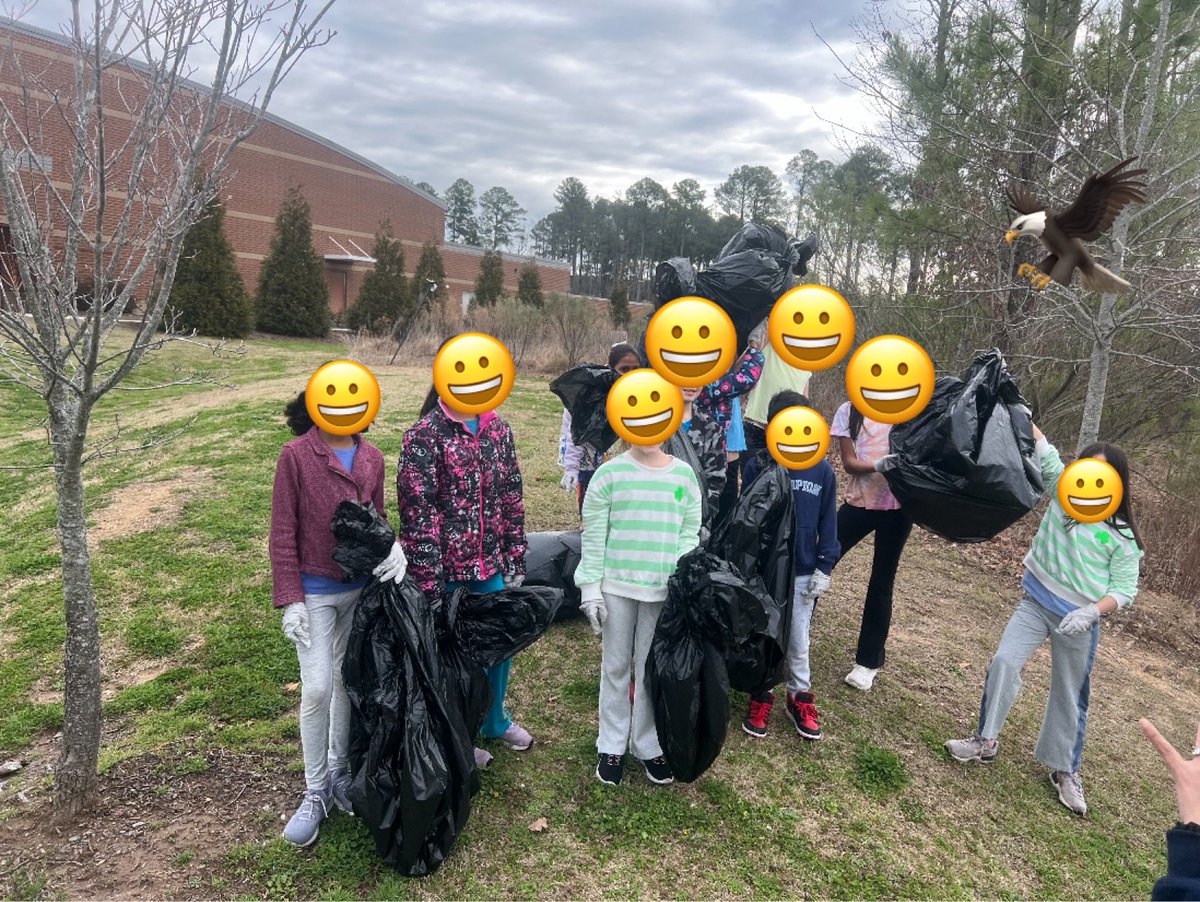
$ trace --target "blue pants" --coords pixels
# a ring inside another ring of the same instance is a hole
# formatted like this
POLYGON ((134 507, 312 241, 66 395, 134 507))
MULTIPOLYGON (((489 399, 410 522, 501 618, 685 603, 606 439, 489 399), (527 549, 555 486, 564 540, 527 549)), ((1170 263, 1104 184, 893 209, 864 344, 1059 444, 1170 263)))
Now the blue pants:
MULTIPOLYGON (((511 726, 512 721, 504 706, 511 665, 511 658, 484 670, 492 693, 492 700, 481 728, 481 734, 484 738, 495 739, 502 735, 511 726)), ((503 576, 497 572, 487 579, 470 581, 465 583, 468 592, 475 594, 483 594, 503 590, 503 576)), ((465 584, 461 582, 451 581, 446 584, 446 590, 451 591, 465 584)))

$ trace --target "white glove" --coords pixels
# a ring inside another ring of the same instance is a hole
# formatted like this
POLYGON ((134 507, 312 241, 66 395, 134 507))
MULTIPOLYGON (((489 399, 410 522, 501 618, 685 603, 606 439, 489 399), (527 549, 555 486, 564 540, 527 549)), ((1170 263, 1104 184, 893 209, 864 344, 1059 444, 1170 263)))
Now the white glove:
POLYGON ((399 541, 396 541, 393 545, 388 557, 374 568, 373 575, 384 581, 392 580, 397 583, 402 581, 406 573, 407 561, 399 541))
POLYGON ((808 601, 813 601, 825 593, 829 588, 831 580, 830 576, 819 570, 815 570, 811 575, 805 595, 808 601))
POLYGON ((286 637, 296 645, 311 649, 311 642, 309 630, 309 615, 305 602, 297 602, 286 605, 282 619, 282 630, 286 637))
POLYGON ((565 492, 572 493, 576 491, 579 481, 577 472, 570 471, 566 471, 563 476, 560 485, 565 492))
POLYGON ((1074 609, 1063 617, 1057 630, 1060 634, 1069 636, 1083 633, 1099 622, 1100 614, 1097 604, 1093 603, 1074 609))
POLYGON ((581 600, 580 609, 589 621, 595 635, 601 636, 607 616, 606 605, 602 594, 597 583, 581 588, 581 600))
POLYGON ((520 587, 524 581, 524 575, 516 574, 503 575, 504 588, 507 589, 520 587))
POLYGON ((873 465, 876 472, 881 473, 885 473, 899 465, 899 455, 895 453, 890 453, 878 459, 873 465))

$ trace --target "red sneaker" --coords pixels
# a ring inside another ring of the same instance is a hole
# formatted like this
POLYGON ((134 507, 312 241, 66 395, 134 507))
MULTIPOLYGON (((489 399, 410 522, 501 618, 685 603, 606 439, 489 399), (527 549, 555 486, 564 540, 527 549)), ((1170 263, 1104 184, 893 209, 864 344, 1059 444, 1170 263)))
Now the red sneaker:
POLYGON ((786 710, 797 731, 801 737, 811 740, 821 740, 822 734, 818 720, 819 714, 814 704, 815 698, 812 692, 801 692, 794 695, 789 694, 787 701, 786 710))
POLYGON ((743 730, 749 735, 755 738, 764 738, 767 734, 767 719, 774 702, 774 695, 768 691, 757 697, 751 696, 749 703, 747 716, 742 723, 743 730))

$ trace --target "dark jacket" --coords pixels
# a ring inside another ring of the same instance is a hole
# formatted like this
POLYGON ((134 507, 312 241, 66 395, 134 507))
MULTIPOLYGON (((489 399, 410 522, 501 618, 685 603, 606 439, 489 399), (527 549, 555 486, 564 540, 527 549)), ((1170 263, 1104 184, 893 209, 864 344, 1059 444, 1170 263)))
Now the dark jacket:
POLYGON ((525 535, 521 477, 510 428, 493 412, 480 415, 476 435, 446 413, 440 404, 405 432, 397 477, 399 532, 410 574, 430 599, 440 599, 447 581, 481 581, 497 574, 524 574, 525 535))
POLYGON ((1156 882, 1152 890, 1151 899, 1172 902, 1176 900, 1200 900, 1200 825, 1192 824, 1184 825, 1178 824, 1167 833, 1167 874, 1156 882))

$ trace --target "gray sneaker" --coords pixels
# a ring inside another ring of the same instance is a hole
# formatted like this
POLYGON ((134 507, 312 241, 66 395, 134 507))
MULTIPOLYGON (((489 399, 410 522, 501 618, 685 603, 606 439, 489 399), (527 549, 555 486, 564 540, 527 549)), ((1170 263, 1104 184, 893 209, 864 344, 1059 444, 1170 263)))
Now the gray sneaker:
POLYGON ((998 740, 985 740, 976 735, 965 739, 951 740, 944 743, 944 747, 948 753, 954 760, 964 763, 975 761, 986 764, 994 762, 998 749, 998 740))
POLYGON ((308 790, 300 806, 285 827, 282 835, 287 842, 300 847, 308 847, 318 838, 320 824, 326 817, 332 800, 328 791, 308 790))
POLYGON ((1069 809, 1081 816, 1086 816, 1087 807, 1079 774, 1060 771, 1050 771, 1050 781, 1056 788, 1060 802, 1069 809))
POLYGON ((352 777, 345 768, 337 768, 330 771, 330 790, 334 804, 344 813, 354 816, 353 807, 348 795, 348 791, 352 782, 352 777))

